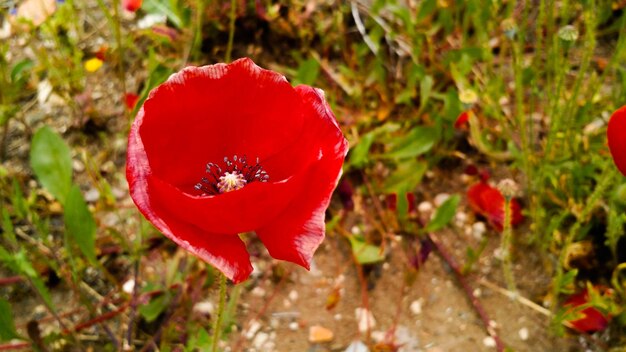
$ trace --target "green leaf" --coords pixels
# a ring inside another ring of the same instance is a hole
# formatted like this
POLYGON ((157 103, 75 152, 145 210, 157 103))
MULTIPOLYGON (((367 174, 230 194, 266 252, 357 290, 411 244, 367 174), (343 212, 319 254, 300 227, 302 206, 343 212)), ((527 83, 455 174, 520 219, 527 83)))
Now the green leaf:
POLYGON ((425 229, 428 232, 432 232, 437 231, 445 227, 453 218, 456 212, 456 210, 461 199, 459 195, 453 195, 446 200, 437 210, 433 218, 428 224, 425 229))
POLYGON ((439 138, 438 130, 434 127, 429 127, 419 126, 414 128, 404 137, 398 141, 392 151, 383 156, 387 158, 399 159, 412 158, 423 154, 431 150, 439 138))
POLYGON ((8 211, 7 208, 2 208, 1 212, 2 218, 2 226, 4 237, 4 239, 8 241, 11 245, 16 246, 17 242, 14 231, 14 227, 8 211))
POLYGON ((25 59, 15 64, 10 74, 12 83, 20 83, 17 81, 19 81, 24 77, 23 75, 34 66, 34 62, 29 59, 25 59))
POLYGON ((35 134, 32 141, 30 155, 30 160, 31 166, 40 183, 58 200, 63 204, 71 187, 72 169, 72 162, 69 148, 62 138, 47 126, 39 129, 35 134))
POLYGON ((64 218, 68 239, 78 246, 84 255, 92 262, 96 262, 95 247, 96 224, 90 211, 89 210, 81 192, 78 186, 74 185, 69 192, 65 206, 64 213, 64 218))
POLYGON ((11 308, 9 302, 3 299, 0 299, 0 341, 8 341, 13 339, 20 338, 16 331, 11 308))
POLYGON ((183 18, 176 7, 174 6, 176 2, 168 0, 146 0, 143 4, 142 9, 146 12, 152 14, 158 14, 165 15, 170 22, 180 29, 184 28, 184 22, 183 18))
POLYGON ((170 302, 171 298, 171 293, 167 292, 155 298, 154 298, 147 304, 138 308, 140 313, 148 323, 152 322, 157 319, 160 314, 166 309, 170 302))
POLYGON ((295 78, 296 78, 294 83, 299 84, 312 85, 317 79, 319 75, 320 69, 320 64, 316 59, 312 58, 304 61, 300 63, 299 67, 295 78))
POLYGON ((398 124, 388 123, 361 136, 361 137, 357 144, 352 148, 351 148, 349 161, 351 165, 357 168, 363 167, 368 163, 369 157, 369 152, 372 145, 376 139, 378 137, 382 134, 391 133, 399 129, 400 126, 398 124))
POLYGON ((366 243, 361 237, 352 236, 348 238, 350 242, 354 256, 359 264, 371 264, 379 262, 384 261, 385 257, 382 254, 380 248, 376 246, 366 243))
POLYGON ((383 188, 384 192, 388 194, 391 193, 396 193, 400 200, 401 195, 411 192, 421 181, 423 176, 427 169, 427 163, 422 161, 412 160, 411 161, 402 163, 398 167, 385 181, 383 188))
POLYGON ((420 83, 420 109, 423 109, 430 98, 431 95, 434 82, 433 78, 428 75, 424 77, 420 83))

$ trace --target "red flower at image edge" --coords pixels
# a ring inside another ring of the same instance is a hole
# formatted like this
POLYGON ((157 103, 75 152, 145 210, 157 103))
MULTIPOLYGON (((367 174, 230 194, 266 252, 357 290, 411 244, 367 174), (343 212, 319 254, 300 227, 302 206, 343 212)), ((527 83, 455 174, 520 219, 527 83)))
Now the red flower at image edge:
POLYGON ((138 113, 130 132, 127 159, 127 177, 132 198, 145 217, 174 242, 220 270, 234 282, 241 282, 250 276, 252 268, 245 244, 237 235, 254 230, 273 258, 294 262, 308 269, 313 254, 324 238, 324 216, 332 193, 338 181, 348 145, 321 90, 303 85, 292 87, 282 75, 256 66, 250 59, 244 58, 231 63, 199 67, 187 67, 153 90, 138 113))
POLYGON ((609 148, 615 163, 620 172, 626 176, 626 106, 623 107, 614 112, 609 121, 607 129, 607 137, 609 148))
MULTIPOLYGON (((582 316, 575 320, 567 321, 573 329, 579 332, 591 333, 603 330, 607 327, 611 319, 610 314, 605 314, 593 307, 587 307, 578 313, 582 316)), ((564 304, 564 307, 571 307, 570 310, 589 303, 590 299, 588 291, 586 287, 584 290, 569 297, 564 304)))
MULTIPOLYGON (((469 203, 472 209, 477 213, 485 217, 492 226, 498 231, 503 231, 505 212, 505 199, 501 192, 484 181, 481 181, 470 187, 467 193, 469 203)), ((514 226, 523 221, 523 217, 519 203, 515 199, 511 199, 510 203, 511 211, 511 225, 514 226)))

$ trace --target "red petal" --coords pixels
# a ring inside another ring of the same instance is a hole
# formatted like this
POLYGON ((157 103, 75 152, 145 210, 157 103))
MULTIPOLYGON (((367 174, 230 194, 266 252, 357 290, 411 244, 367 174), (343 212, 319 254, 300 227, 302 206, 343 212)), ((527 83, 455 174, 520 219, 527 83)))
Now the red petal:
POLYGON ((623 107, 614 112, 608 124, 607 133, 608 144, 615 163, 620 172, 626 176, 626 106, 623 107))
POLYGON ((126 107, 129 111, 132 111, 135 107, 139 99, 139 97, 137 94, 131 93, 126 93, 124 98, 126 107))
MULTIPOLYGON (((479 182, 468 189, 468 200, 470 205, 474 211, 482 215, 495 227, 497 231, 502 231, 504 222, 504 209, 505 199, 499 190, 484 182, 479 182)), ((523 221, 523 217, 521 213, 521 208, 518 202, 513 198, 510 203, 511 211, 511 225, 514 226, 523 221)))
POLYGON ((129 139, 127 167, 127 177, 132 198, 143 215, 165 235, 183 248, 214 266, 235 283, 245 280, 253 271, 245 245, 236 235, 223 235, 207 232, 195 226, 180 220, 163 208, 163 203, 155 202, 148 191, 147 173, 149 169, 149 164, 141 140, 137 135, 138 125, 133 125, 129 139))
POLYGON ((200 67, 188 67, 173 75, 163 84, 151 92, 137 118, 149 116, 147 120, 142 122, 140 133, 143 140, 153 173, 163 180, 181 189, 192 189, 204 172, 206 163, 221 161, 225 157, 246 156, 251 160, 259 157, 272 181, 283 180, 291 176, 298 165, 306 165, 310 160, 296 156, 288 163, 268 164, 266 160, 289 149, 303 150, 298 148, 300 135, 306 133, 302 111, 302 102, 295 91, 282 75, 258 67, 250 59, 240 59, 228 65, 222 64, 200 67))
MULTIPOLYGON (((569 322, 576 331, 590 333, 603 330, 607 327, 611 318, 610 315, 605 315, 595 308, 593 307, 584 308, 580 313, 584 316, 580 318, 569 322)), ((569 306, 573 308, 589 303, 588 289, 584 289, 584 290, 569 297, 564 304, 564 308, 569 306)))
POLYGON ((467 111, 463 111, 458 117, 454 124, 454 127, 457 129, 461 128, 463 126, 468 122, 469 118, 469 114, 467 111))
POLYGON ((324 237, 325 229, 324 218, 333 190, 336 186, 341 173, 342 164, 348 149, 348 145, 337 125, 336 119, 323 97, 323 92, 306 86, 300 86, 295 89, 301 94, 305 102, 313 109, 313 113, 317 118, 319 131, 317 140, 320 144, 318 158, 309 169, 303 171, 309 181, 280 216, 256 232, 267 248, 271 256, 275 258, 292 262, 309 269, 312 256, 324 237))
POLYGON ((122 0, 122 5, 125 10, 132 12, 134 12, 141 8, 142 2, 142 0, 122 0))

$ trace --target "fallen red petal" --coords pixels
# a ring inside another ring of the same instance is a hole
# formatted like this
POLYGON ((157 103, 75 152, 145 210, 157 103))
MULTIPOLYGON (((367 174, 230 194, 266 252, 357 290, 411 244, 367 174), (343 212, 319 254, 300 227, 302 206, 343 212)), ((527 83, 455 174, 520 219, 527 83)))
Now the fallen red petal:
POLYGON ((469 112, 467 111, 463 111, 458 117, 454 124, 454 126, 457 130, 458 129, 464 126, 468 122, 469 118, 469 112))
MULTIPOLYGON (((611 319, 611 315, 604 314, 594 307, 588 307, 579 312, 583 317, 568 322, 572 327, 574 329, 579 332, 590 333, 603 330, 607 327, 611 319)), ((589 297, 588 290, 585 288, 584 290, 569 297, 564 304, 564 307, 572 307, 569 309, 573 309, 582 305, 589 303, 589 297)))
POLYGON ((127 110, 132 111, 135 107, 139 99, 139 97, 137 94, 131 93, 126 93, 124 97, 125 103, 127 110))
MULTIPOLYGON (((502 231, 504 226, 505 208, 505 198, 497 188, 492 187, 487 183, 482 181, 470 187, 467 194, 469 203, 472 209, 477 213, 485 217, 490 224, 498 231, 502 231)), ((523 216, 521 213, 521 207, 515 198, 510 201, 511 213, 511 226, 514 226, 523 221, 523 216)))

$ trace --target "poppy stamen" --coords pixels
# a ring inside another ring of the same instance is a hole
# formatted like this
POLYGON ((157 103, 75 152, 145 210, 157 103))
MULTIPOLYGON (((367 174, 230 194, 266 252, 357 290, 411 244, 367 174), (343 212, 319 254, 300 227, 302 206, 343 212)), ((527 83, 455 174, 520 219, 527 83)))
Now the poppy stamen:
POLYGON ((240 157, 234 155, 231 161, 227 156, 223 158, 222 166, 211 162, 206 164, 206 172, 208 176, 202 178, 200 183, 198 183, 193 187, 198 191, 203 192, 203 195, 214 195, 234 191, 242 188, 246 185, 252 182, 267 182, 269 179, 269 175, 261 166, 259 158, 256 158, 256 163, 253 165, 248 165, 246 156, 240 157))

